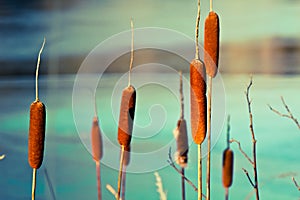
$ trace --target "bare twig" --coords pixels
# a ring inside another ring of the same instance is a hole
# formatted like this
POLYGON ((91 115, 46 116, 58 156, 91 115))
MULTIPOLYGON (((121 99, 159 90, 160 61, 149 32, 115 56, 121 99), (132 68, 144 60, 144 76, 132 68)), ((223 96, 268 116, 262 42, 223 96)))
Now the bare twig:
POLYGON ((299 191, 300 191, 300 187, 294 177, 292 177, 292 179, 295 185, 298 190, 299 191))
POLYGON ((234 143, 237 143, 240 151, 249 162, 253 165, 254 165, 253 161, 251 159, 245 152, 242 148, 240 142, 234 139, 232 139, 231 138, 230 143, 236 142, 234 143))
POLYGON ((254 185, 252 181, 252 187, 253 185, 256 195, 256 199, 259 200, 259 196, 258 181, 257 167, 256 154, 256 145, 257 139, 256 141, 253 125, 253 117, 251 108, 251 104, 252 100, 250 98, 250 90, 253 83, 252 81, 252 77, 251 77, 245 93, 248 107, 249 119, 250 120, 249 125, 250 130, 252 137, 252 142, 253 158, 253 162, 254 180, 254 185))
POLYGON ((281 95, 281 100, 288 114, 284 114, 277 110, 272 107, 268 104, 269 109, 278 115, 282 117, 285 117, 290 119, 294 121, 294 122, 297 126, 300 131, 300 125, 298 121, 293 115, 289 108, 285 102, 284 98, 281 95))
POLYGON ((170 165, 172 167, 184 178, 187 183, 191 185, 196 192, 198 191, 197 187, 186 177, 181 173, 181 170, 176 167, 174 162, 171 156, 171 147, 169 150, 169 155, 168 153, 169 159, 167 161, 170 165))
POLYGON ((249 181, 253 188, 254 187, 255 189, 255 185, 249 175, 248 171, 244 168, 242 168, 242 169, 246 175, 249 181))
MULTIPOLYGON (((196 186, 191 182, 193 181, 190 181, 187 177, 182 174, 181 170, 176 167, 173 160, 171 156, 171 147, 169 150, 169 155, 168 153, 169 159, 167 161, 170 165, 172 167, 176 170, 187 183, 197 192, 198 192, 198 190, 196 186)), ((206 197, 203 193, 202 196, 203 198, 207 198, 206 197)))

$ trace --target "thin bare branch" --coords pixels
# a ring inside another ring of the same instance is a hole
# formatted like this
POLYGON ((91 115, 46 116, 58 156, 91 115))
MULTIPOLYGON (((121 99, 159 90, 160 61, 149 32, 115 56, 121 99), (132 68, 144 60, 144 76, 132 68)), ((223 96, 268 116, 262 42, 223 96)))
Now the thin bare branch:
POLYGON ((299 191, 300 191, 300 187, 294 177, 292 177, 292 179, 295 185, 298 190, 299 191))
POLYGON ((249 180, 254 188, 256 196, 256 200, 259 200, 259 196, 258 179, 257 167, 256 150, 256 144, 257 140, 256 140, 254 131, 253 122, 253 118, 251 106, 252 101, 250 98, 250 91, 252 84, 253 86, 252 75, 250 78, 250 81, 248 85, 245 93, 248 107, 249 119, 249 126, 252 137, 252 148, 253 164, 253 168, 254 174, 253 172, 254 180, 254 184, 249 178, 250 178, 247 174, 249 180))
MULTIPOLYGON (((182 178, 184 178, 185 181, 197 192, 198 192, 198 190, 196 186, 191 182, 193 181, 190 181, 187 177, 183 175, 181 170, 176 167, 171 155, 172 153, 171 154, 171 149, 170 147, 168 155, 169 159, 167 161, 170 165, 172 167, 180 174, 182 178)), ((202 196, 203 198, 207 198, 206 197, 203 193, 202 196)))
POLYGON ((251 159, 245 152, 242 148, 240 142, 234 139, 232 139, 231 138, 230 143, 236 142, 234 143, 237 143, 240 151, 249 162, 253 165, 254 165, 254 163, 251 159))
POLYGON ((197 193, 198 190, 197 187, 187 178, 182 174, 181 170, 176 167, 171 155, 171 147, 169 150, 169 155, 168 153, 169 159, 167 161, 170 165, 172 167, 182 176, 180 177, 183 177, 187 183, 189 183, 197 193))
POLYGON ((285 117, 291 119, 297 126, 300 131, 300 125, 298 121, 293 115, 288 106, 285 102, 284 98, 281 95, 281 100, 283 104, 283 105, 288 113, 289 114, 285 114, 275 109, 269 105, 268 104, 269 109, 278 115, 282 117, 285 117))
POLYGON ((242 168, 242 169, 246 175, 249 181, 253 188, 255 188, 255 185, 249 175, 248 171, 244 168, 242 168))

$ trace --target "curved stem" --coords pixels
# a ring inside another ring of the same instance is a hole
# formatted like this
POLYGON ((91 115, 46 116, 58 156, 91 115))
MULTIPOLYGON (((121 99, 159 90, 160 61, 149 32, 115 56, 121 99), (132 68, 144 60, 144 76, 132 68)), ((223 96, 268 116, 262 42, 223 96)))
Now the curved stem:
POLYGON ((46 40, 45 36, 43 42, 43 43, 38 55, 38 57, 36 69, 36 101, 38 101, 38 77, 39 71, 40 61, 40 57, 44 47, 46 40))
POLYGON ((131 51, 130 62, 129 71, 129 75, 128 86, 130 86, 131 82, 131 73, 133 62, 133 56, 134 50, 133 52, 134 44, 134 31, 133 20, 131 17, 131 34, 132 32, 131 39, 131 51))

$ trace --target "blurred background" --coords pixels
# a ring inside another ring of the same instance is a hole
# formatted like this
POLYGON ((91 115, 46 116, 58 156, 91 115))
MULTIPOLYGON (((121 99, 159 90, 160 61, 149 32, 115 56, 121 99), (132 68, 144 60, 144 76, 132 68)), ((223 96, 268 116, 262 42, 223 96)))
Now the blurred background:
MULTIPOLYGON (((84 59, 97 45, 113 35, 130 30, 130 17, 133 17, 135 28, 158 27, 174 30, 194 39, 196 11, 196 0, 190 1, 168 0, 129 0, 125 1, 103 0, 0 0, 0 155, 5 154, 5 158, 0 161, 0 199, 29 199, 31 188, 31 170, 27 161, 29 106, 34 99, 34 76, 37 57, 43 38, 48 38, 42 54, 40 72, 40 97, 47 107, 47 123, 45 155, 44 162, 37 175, 37 199, 54 199, 53 194, 59 199, 97 199, 95 164, 88 149, 78 134, 82 134, 88 142, 92 118, 81 117, 86 129, 86 133, 78 133, 74 122, 72 102, 73 87, 76 73, 84 59)), ((299 132, 293 123, 276 115, 269 110, 267 103, 284 112, 280 98, 282 94, 296 117, 300 117, 299 95, 300 75, 300 25, 299 20, 300 0, 266 0, 238 1, 232 0, 220 1, 214 0, 214 9, 220 17, 221 38, 220 61, 220 85, 214 85, 221 88, 223 92, 219 93, 215 90, 213 101, 221 101, 221 106, 213 105, 213 129, 216 124, 224 128, 213 133, 216 143, 212 152, 212 200, 223 199, 224 193, 221 182, 221 162, 222 152, 226 145, 225 122, 216 115, 219 109, 224 115, 231 115, 231 136, 240 141, 247 152, 251 153, 251 137, 248 130, 249 122, 244 95, 244 91, 249 79, 249 74, 253 74, 254 84, 251 91, 255 128, 257 134, 259 179, 262 199, 280 200, 285 199, 299 199, 299 193, 291 181, 293 175, 300 183, 299 132), (226 98, 220 94, 226 93, 226 98)), ((138 89, 136 120, 142 124, 151 124, 151 117, 165 117, 166 122, 157 133, 147 132, 133 133, 153 135, 150 141, 133 138, 132 152, 148 147, 153 149, 168 145, 173 138, 172 132, 179 116, 179 99, 167 88, 154 86, 138 89), (163 106, 165 113, 151 109, 154 104, 163 106)), ((106 71, 116 73, 106 73, 97 89, 96 95, 102 131, 116 144, 117 124, 111 113, 118 107, 112 108, 112 94, 116 84, 127 70, 129 60, 122 58, 106 71)), ((140 174, 130 173, 127 177, 126 197, 131 200, 140 199, 150 200, 158 199, 153 172, 149 172, 140 174)), ((251 166, 239 152, 236 146, 231 145, 235 152, 235 177, 230 193, 231 199, 254 199, 252 188, 241 169, 244 167, 251 171, 251 166)), ((166 162, 168 155, 162 154, 155 162, 161 161, 163 166, 159 171, 169 199, 180 199, 180 177, 166 162)), ((115 189, 118 175, 116 170, 101 164, 103 200, 115 199, 105 188, 105 184, 111 184, 115 189)), ((190 142, 189 162, 186 174, 195 184, 197 179, 197 149, 189 136, 190 142)), ((209 9, 209 0, 201 1, 200 42, 203 45, 203 24, 209 9)), ((166 74, 154 77, 158 80, 168 81, 178 91, 178 74, 166 74)), ((93 95, 87 90, 88 100, 80 111, 93 110, 93 95)), ((189 121, 189 91, 186 83, 184 92, 186 104, 186 117, 189 121)), ((197 193, 187 185, 187 199, 196 199, 197 193)), ((190 48, 179 42, 166 44, 179 49, 190 48)), ((110 153, 111 149, 105 149, 104 155, 118 163, 118 156, 113 157, 110 153)), ((157 50, 152 56, 154 60, 162 57, 157 50)), ((152 160, 145 160, 142 165, 151 165, 152 160)), ((113 100, 120 102, 120 94, 113 100)), ((130 46, 130 41, 124 41, 124 45, 130 46)), ((187 81, 190 75, 184 70, 187 81)), ((113 52, 107 49, 108 54, 113 52)))
MULTIPOLYGON (((30 74, 35 63, 37 53, 43 37, 47 37, 47 44, 43 56, 41 72, 49 74, 76 73, 85 56, 99 43, 113 35, 130 28, 130 18, 134 17, 135 28, 150 27, 161 27, 176 30, 194 39, 194 32, 196 9, 194 1, 185 1, 133 0, 125 1, 89 0, 85 1, 71 0, 60 1, 34 0, 23 1, 19 0, 3 0, 0 4, 0 41, 1 45, 0 54, 1 75, 30 74)), ((300 5, 300 0, 273 0, 237 2, 233 0, 214 2, 214 10, 220 15, 221 34, 220 71, 228 73, 243 73, 292 74, 299 73, 300 31, 298 20, 300 5)), ((203 24, 209 9, 209 1, 201 1, 200 43, 203 43, 203 24)))

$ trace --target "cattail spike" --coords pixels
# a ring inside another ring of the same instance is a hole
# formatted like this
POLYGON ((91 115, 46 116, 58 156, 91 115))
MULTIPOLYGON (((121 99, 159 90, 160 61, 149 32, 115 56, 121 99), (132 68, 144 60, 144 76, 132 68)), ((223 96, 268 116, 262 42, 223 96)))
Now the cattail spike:
POLYGON ((206 81, 205 83, 206 77, 204 65, 200 60, 195 59, 191 62, 190 67, 190 78, 191 92, 190 90, 191 96, 191 123, 192 133, 193 139, 196 144, 201 144, 204 140, 206 136, 206 124, 207 114, 206 116, 207 111, 206 88, 206 81))
POLYGON ((219 18, 217 14, 215 12, 211 11, 207 17, 205 21, 204 42, 204 49, 205 51, 204 56, 204 60, 206 68, 207 73, 210 77, 214 78, 216 76, 218 68, 219 52, 219 29, 220 31, 219 24, 219 18))

